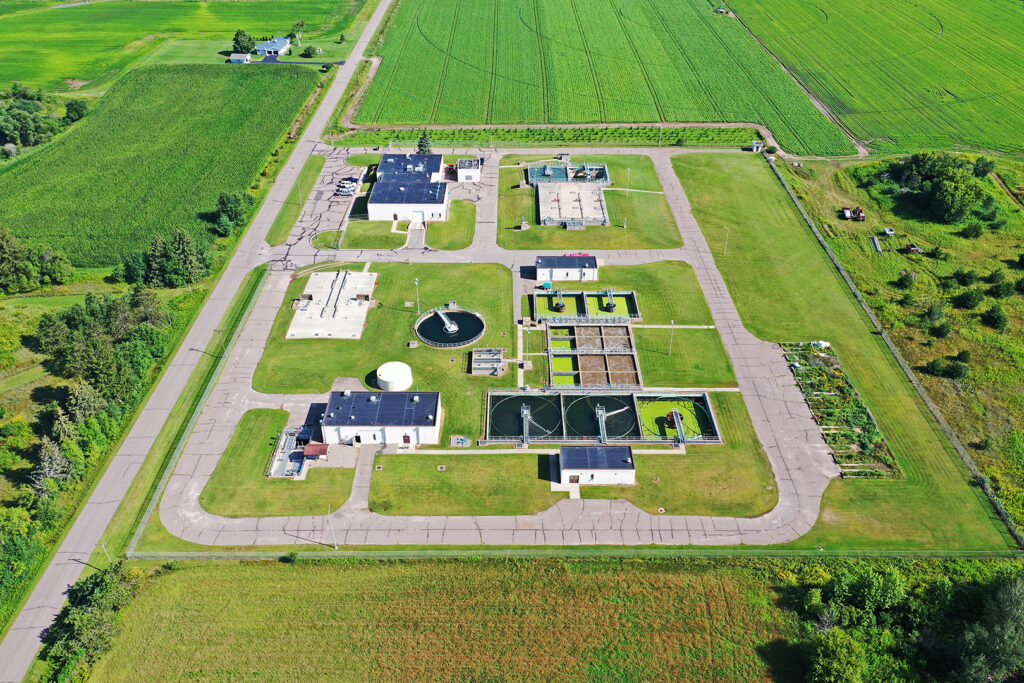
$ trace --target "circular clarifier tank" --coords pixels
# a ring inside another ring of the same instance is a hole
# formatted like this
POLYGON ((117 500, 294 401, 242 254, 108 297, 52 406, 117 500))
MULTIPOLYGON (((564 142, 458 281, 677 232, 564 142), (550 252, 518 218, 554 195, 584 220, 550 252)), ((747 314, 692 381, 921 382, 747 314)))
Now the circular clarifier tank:
POLYGON ((486 327, 483 317, 475 312, 464 309, 454 309, 444 308, 430 311, 419 318, 415 325, 415 331, 420 340, 432 346, 446 348, 466 346, 477 341, 482 337, 486 327))

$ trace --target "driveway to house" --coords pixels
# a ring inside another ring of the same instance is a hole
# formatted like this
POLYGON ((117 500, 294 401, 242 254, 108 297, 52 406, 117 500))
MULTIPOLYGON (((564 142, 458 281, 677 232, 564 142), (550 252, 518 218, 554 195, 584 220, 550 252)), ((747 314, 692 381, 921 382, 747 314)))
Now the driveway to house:
POLYGON ((144 408, 87 501, 0 645, 0 681, 22 681, 36 655, 44 634, 65 602, 67 589, 77 581, 151 448, 156 438, 212 337, 247 272, 260 262, 266 236, 305 162, 326 130, 336 108, 368 44, 391 4, 391 0, 382 0, 353 49, 351 57, 340 69, 338 75, 309 122, 303 135, 270 191, 267 198, 203 308, 200 312, 144 408))

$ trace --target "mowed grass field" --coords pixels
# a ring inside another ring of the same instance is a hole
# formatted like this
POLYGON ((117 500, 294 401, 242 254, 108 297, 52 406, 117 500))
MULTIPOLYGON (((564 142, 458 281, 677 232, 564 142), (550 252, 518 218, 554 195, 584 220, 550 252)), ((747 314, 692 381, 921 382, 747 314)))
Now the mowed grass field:
POLYGON ((628 3, 606 0, 553 2, 481 0, 440 3, 427 0, 404 0, 390 25, 379 54, 382 62, 355 122, 377 125, 405 124, 651 122, 742 122, 766 124, 786 150, 799 153, 852 154, 857 150, 843 132, 818 111, 808 97, 735 18, 715 14, 708 0, 645 0, 628 3))
POLYGON ((51 9, 46 6, 57 3, 18 3, 22 10, 0 15, 0 32, 6 37, 0 48, 0 83, 19 81, 49 90, 81 90, 93 93, 105 88, 126 69, 147 59, 179 61, 224 61, 231 50, 232 37, 237 29, 245 29, 258 38, 268 35, 286 35, 297 20, 304 19, 307 25, 306 38, 315 44, 315 36, 329 30, 331 35, 320 42, 339 39, 334 33, 345 29, 363 6, 361 0, 216 0, 201 2, 168 0, 156 2, 95 2, 79 6, 51 9), (184 40, 166 48, 168 40, 200 39, 194 46, 184 40))
POLYGON ((719 569, 683 561, 553 560, 529 560, 302 563, 188 563, 151 581, 123 614, 123 631, 92 673, 94 680, 232 679, 236 678, 312 680, 328 677, 338 680, 638 680, 745 681, 802 678, 792 667, 799 661, 775 645, 798 635, 795 617, 775 606, 776 595, 766 581, 745 570, 719 569))
POLYGON ((889 548, 986 549, 1006 548, 1005 531, 981 493, 969 485, 967 472, 879 337, 873 334, 868 321, 767 165, 760 157, 724 154, 677 155, 674 165, 746 327, 761 339, 776 341, 806 341, 823 339, 831 342, 906 474, 906 480, 835 480, 826 491, 819 521, 812 531, 792 545, 803 547, 883 549, 889 548), (725 234, 718 226, 725 224, 731 227, 727 256, 722 256, 725 234), (758 202, 736 202, 736 196, 758 196, 758 202))
POLYGON ((551 492, 548 456, 528 452, 512 454, 455 454, 435 455, 420 453, 377 456, 375 463, 384 469, 372 473, 369 508, 376 513, 398 515, 524 515, 548 509, 560 499, 568 497, 568 493, 551 492), (437 470, 443 464, 445 471, 437 470))
POLYGON ((515 387, 515 372, 499 378, 468 375, 469 348, 439 349, 420 343, 417 348, 407 348, 408 342, 416 339, 413 324, 417 318, 415 280, 419 279, 420 302, 424 311, 452 300, 483 315, 488 329, 476 346, 515 348, 511 294, 512 274, 507 268, 493 264, 374 264, 370 270, 380 273, 373 296, 377 303, 369 312, 361 340, 284 339, 293 314, 291 303, 302 291, 309 277, 299 277, 291 284, 272 328, 268 344, 253 377, 255 390, 268 393, 316 393, 329 391, 336 377, 355 377, 368 383, 382 362, 398 360, 411 365, 415 386, 424 391, 440 391, 444 418, 442 446, 447 446, 449 434, 461 434, 473 439, 483 437, 484 395, 486 390, 515 387))
POLYGON ((321 77, 311 69, 282 65, 272 69, 234 69, 229 64, 143 67, 122 77, 86 118, 67 133, 36 152, 0 169, 0 222, 26 243, 63 250, 78 267, 116 264, 124 253, 146 248, 156 234, 169 236, 179 229, 186 230, 204 246, 213 241, 207 216, 214 212, 220 191, 247 192, 321 77))
POLYGON ((581 486, 581 496, 585 498, 626 499, 651 514, 660 514, 659 507, 671 515, 714 515, 752 517, 770 511, 778 501, 778 493, 772 471, 756 434, 741 394, 722 392, 710 394, 720 433, 725 443, 721 445, 686 446, 686 452, 667 454, 635 451, 636 486, 581 486))
POLYGON ((812 3, 783 0, 734 0, 729 7, 810 91, 832 110, 854 135, 882 149, 979 147, 1018 153, 1024 150, 1024 90, 1020 83, 1024 68, 1024 5, 1015 0, 991 0, 982 4, 941 0, 856 0, 816 0, 812 3))
POLYGON ((210 479, 200 495, 200 502, 205 510, 213 514, 231 517, 312 515, 326 513, 328 506, 336 510, 350 496, 355 469, 315 467, 308 470, 305 480, 268 479, 266 474, 281 431, 288 423, 288 412, 283 410, 255 409, 245 413, 210 479))

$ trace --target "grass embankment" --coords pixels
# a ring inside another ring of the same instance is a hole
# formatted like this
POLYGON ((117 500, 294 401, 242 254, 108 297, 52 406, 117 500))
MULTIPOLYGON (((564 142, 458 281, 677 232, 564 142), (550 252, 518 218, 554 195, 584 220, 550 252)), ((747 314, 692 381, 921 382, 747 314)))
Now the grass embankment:
POLYGON ((430 222, 427 226, 426 244, 431 247, 442 250, 457 250, 469 247, 472 242, 476 223, 476 205, 472 202, 460 200, 453 200, 450 209, 449 222, 430 222))
POLYGON ((233 69, 220 66, 195 65, 147 67, 134 70, 116 83, 82 122, 35 153, 0 169, 0 222, 28 244, 62 250, 77 266, 113 265, 128 251, 146 249, 156 234, 168 237, 179 228, 188 232, 206 249, 213 241, 210 222, 220 192, 242 192, 250 189, 321 77, 312 70, 288 66, 233 69), (54 168, 62 169, 61 182, 54 182, 54 168))
POLYGON ((676 560, 642 561, 553 559, 533 561, 508 560, 314 563, 188 563, 151 581, 124 613, 123 628, 111 651, 92 671, 97 680, 236 677, 242 671, 255 678, 318 679, 329 673, 355 679, 577 679, 603 677, 611 679, 762 680, 775 676, 796 680, 800 663, 778 644, 798 636, 796 617, 777 608, 771 584, 755 572, 676 560), (267 634, 281 627, 302 647, 267 647, 267 634))
MULTIPOLYGON (((396 228, 397 232, 392 231, 393 223, 389 221, 350 221, 345 229, 340 248, 347 249, 397 249, 404 245, 408 237, 407 229, 409 223, 399 222, 396 228)), ((328 237, 320 244, 327 244, 331 241, 328 237)), ((325 248, 318 244, 318 248, 325 248)))
POLYGON ((271 516, 294 516, 326 513, 328 508, 337 509, 350 495, 355 469, 311 467, 304 480, 267 479, 267 470, 280 433, 288 422, 288 411, 258 409, 248 411, 242 417, 231 440, 199 498, 204 509, 212 514, 230 517, 271 516))
POLYGON ((318 179, 326 160, 323 155, 315 154, 308 157, 296 181, 279 211, 266 237, 266 242, 272 246, 276 246, 285 242, 300 215, 307 200, 318 179))
POLYGON ((645 385, 664 387, 733 387, 737 385, 729 357, 722 343, 718 329, 682 329, 672 330, 660 328, 654 329, 634 328, 634 336, 645 385))
POLYGON ((361 340, 329 340, 319 339, 285 340, 285 334, 293 314, 290 302, 301 293, 308 278, 300 277, 291 284, 272 328, 266 349, 255 372, 254 385, 257 391, 272 393, 316 393, 329 391, 336 377, 356 377, 365 383, 383 362, 397 360, 409 363, 413 372, 416 387, 441 392, 444 421, 442 444, 447 444, 449 434, 462 434, 474 439, 483 436, 483 392, 490 389, 514 387, 515 373, 499 378, 469 376, 468 371, 469 349, 439 349, 420 343, 417 349, 407 348, 408 342, 415 339, 413 324, 417 317, 413 280, 418 277, 420 298, 424 310, 456 299, 458 303, 483 314, 488 328, 477 346, 510 348, 515 339, 512 322, 511 273, 507 268, 492 264, 374 264, 370 270, 380 273, 374 295, 378 305, 369 312, 361 340))
MULTIPOLYGON (((198 362, 184 389, 164 423, 131 486, 120 504, 104 534, 108 549, 118 555, 124 552, 136 527, 140 522, 149 499, 154 494, 159 477, 179 445, 184 446, 182 439, 187 438, 187 427, 193 415, 202 408, 201 400, 208 385, 215 381, 218 365, 228 340, 232 339, 244 321, 245 313, 258 294, 267 268, 262 266, 247 273, 218 326, 223 332, 214 335, 198 362)), ((102 549, 96 548, 90 562, 98 566, 104 556, 102 549)), ((154 515, 150 526, 159 524, 158 516, 154 515)))
POLYGON ((525 159, 521 157, 503 157, 499 177, 498 245, 508 249, 564 249, 671 248, 680 246, 682 242, 675 221, 649 158, 635 155, 619 161, 614 155, 585 157, 590 161, 609 162, 609 172, 616 188, 625 188, 627 181, 625 167, 632 168, 630 183, 633 188, 642 187, 649 191, 628 193, 623 189, 609 189, 604 192, 610 226, 589 226, 581 231, 571 231, 559 226, 539 226, 536 190, 532 186, 520 187, 520 182, 525 179, 525 167, 505 167, 525 159), (525 231, 518 230, 524 218, 531 227, 525 231), (632 185, 634 175, 638 185, 632 185))
MULTIPOLYGON (((304 18, 310 28, 303 36, 305 42, 329 51, 312 62, 318 63, 339 49, 346 53, 355 40, 354 33, 346 45, 336 44, 341 31, 358 30, 360 2, 348 0, 341 3, 324 0, 291 0, 285 3, 266 0, 250 0, 243 3, 222 2, 198 3, 177 1, 153 3, 134 2, 92 3, 51 11, 43 2, 31 10, 2 18, 3 33, 10 39, 0 46, 0 83, 18 81, 49 90, 80 90, 98 94, 131 67, 145 63, 202 63, 223 65, 232 50, 232 36, 240 26, 256 36, 285 35, 298 16, 304 18)), ((182 98, 195 107, 203 97, 182 98)), ((219 103, 228 102, 229 98, 209 97, 219 103)), ((295 49, 294 59, 301 61, 295 49)))
POLYGON ((545 510, 569 494, 550 491, 548 456, 533 453, 497 454, 433 455, 426 453, 378 456, 375 462, 384 468, 372 475, 370 495, 370 509, 378 513, 396 515, 523 515, 545 510), (438 471, 438 465, 444 465, 445 471, 438 471))
POLYGON ((316 233, 312 239, 312 245, 318 249, 339 249, 339 243, 344 235, 344 231, 338 230, 332 230, 316 233))
MULTIPOLYGON (((452 129, 426 129, 434 145, 440 147, 496 147, 539 146, 625 146, 648 147, 670 146, 685 147, 736 148, 750 145, 752 140, 761 137, 756 129, 744 127, 650 126, 610 127, 598 126, 587 126, 530 128, 506 127, 481 129, 464 128, 452 129)), ((415 147, 422 129, 362 129, 349 132, 334 142, 340 146, 386 147, 390 144, 396 147, 415 147)))
POLYGON ((719 431, 725 443, 721 445, 687 446, 685 453, 656 454, 639 451, 635 452, 636 486, 581 486, 581 496, 585 498, 626 499, 651 514, 660 514, 659 507, 671 515, 711 515, 753 517, 771 510, 779 498, 771 470, 740 393, 711 393, 712 406, 717 418, 719 431))
POLYGON ((1005 549, 1005 530, 980 492, 969 486, 964 468, 917 395, 849 292, 766 164, 760 157, 720 154, 677 156, 673 162, 746 327, 760 338, 773 341, 830 340, 907 476, 905 480, 867 481, 837 480, 828 487, 817 527, 792 546, 861 549, 1005 549), (728 255, 723 257, 725 233, 717 227, 724 224, 731 226, 728 255), (757 202, 735 202, 737 196, 757 196, 757 202))

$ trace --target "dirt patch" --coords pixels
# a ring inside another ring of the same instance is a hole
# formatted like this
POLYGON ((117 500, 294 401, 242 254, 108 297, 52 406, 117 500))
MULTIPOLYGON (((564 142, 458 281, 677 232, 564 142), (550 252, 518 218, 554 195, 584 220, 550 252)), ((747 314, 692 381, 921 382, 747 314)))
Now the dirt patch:
POLYGON ((158 36, 150 34, 144 37, 143 40, 152 40, 156 38, 158 36))
POLYGON ((66 84, 70 90, 77 90, 88 84, 88 81, 81 80, 75 79, 65 79, 66 84))

